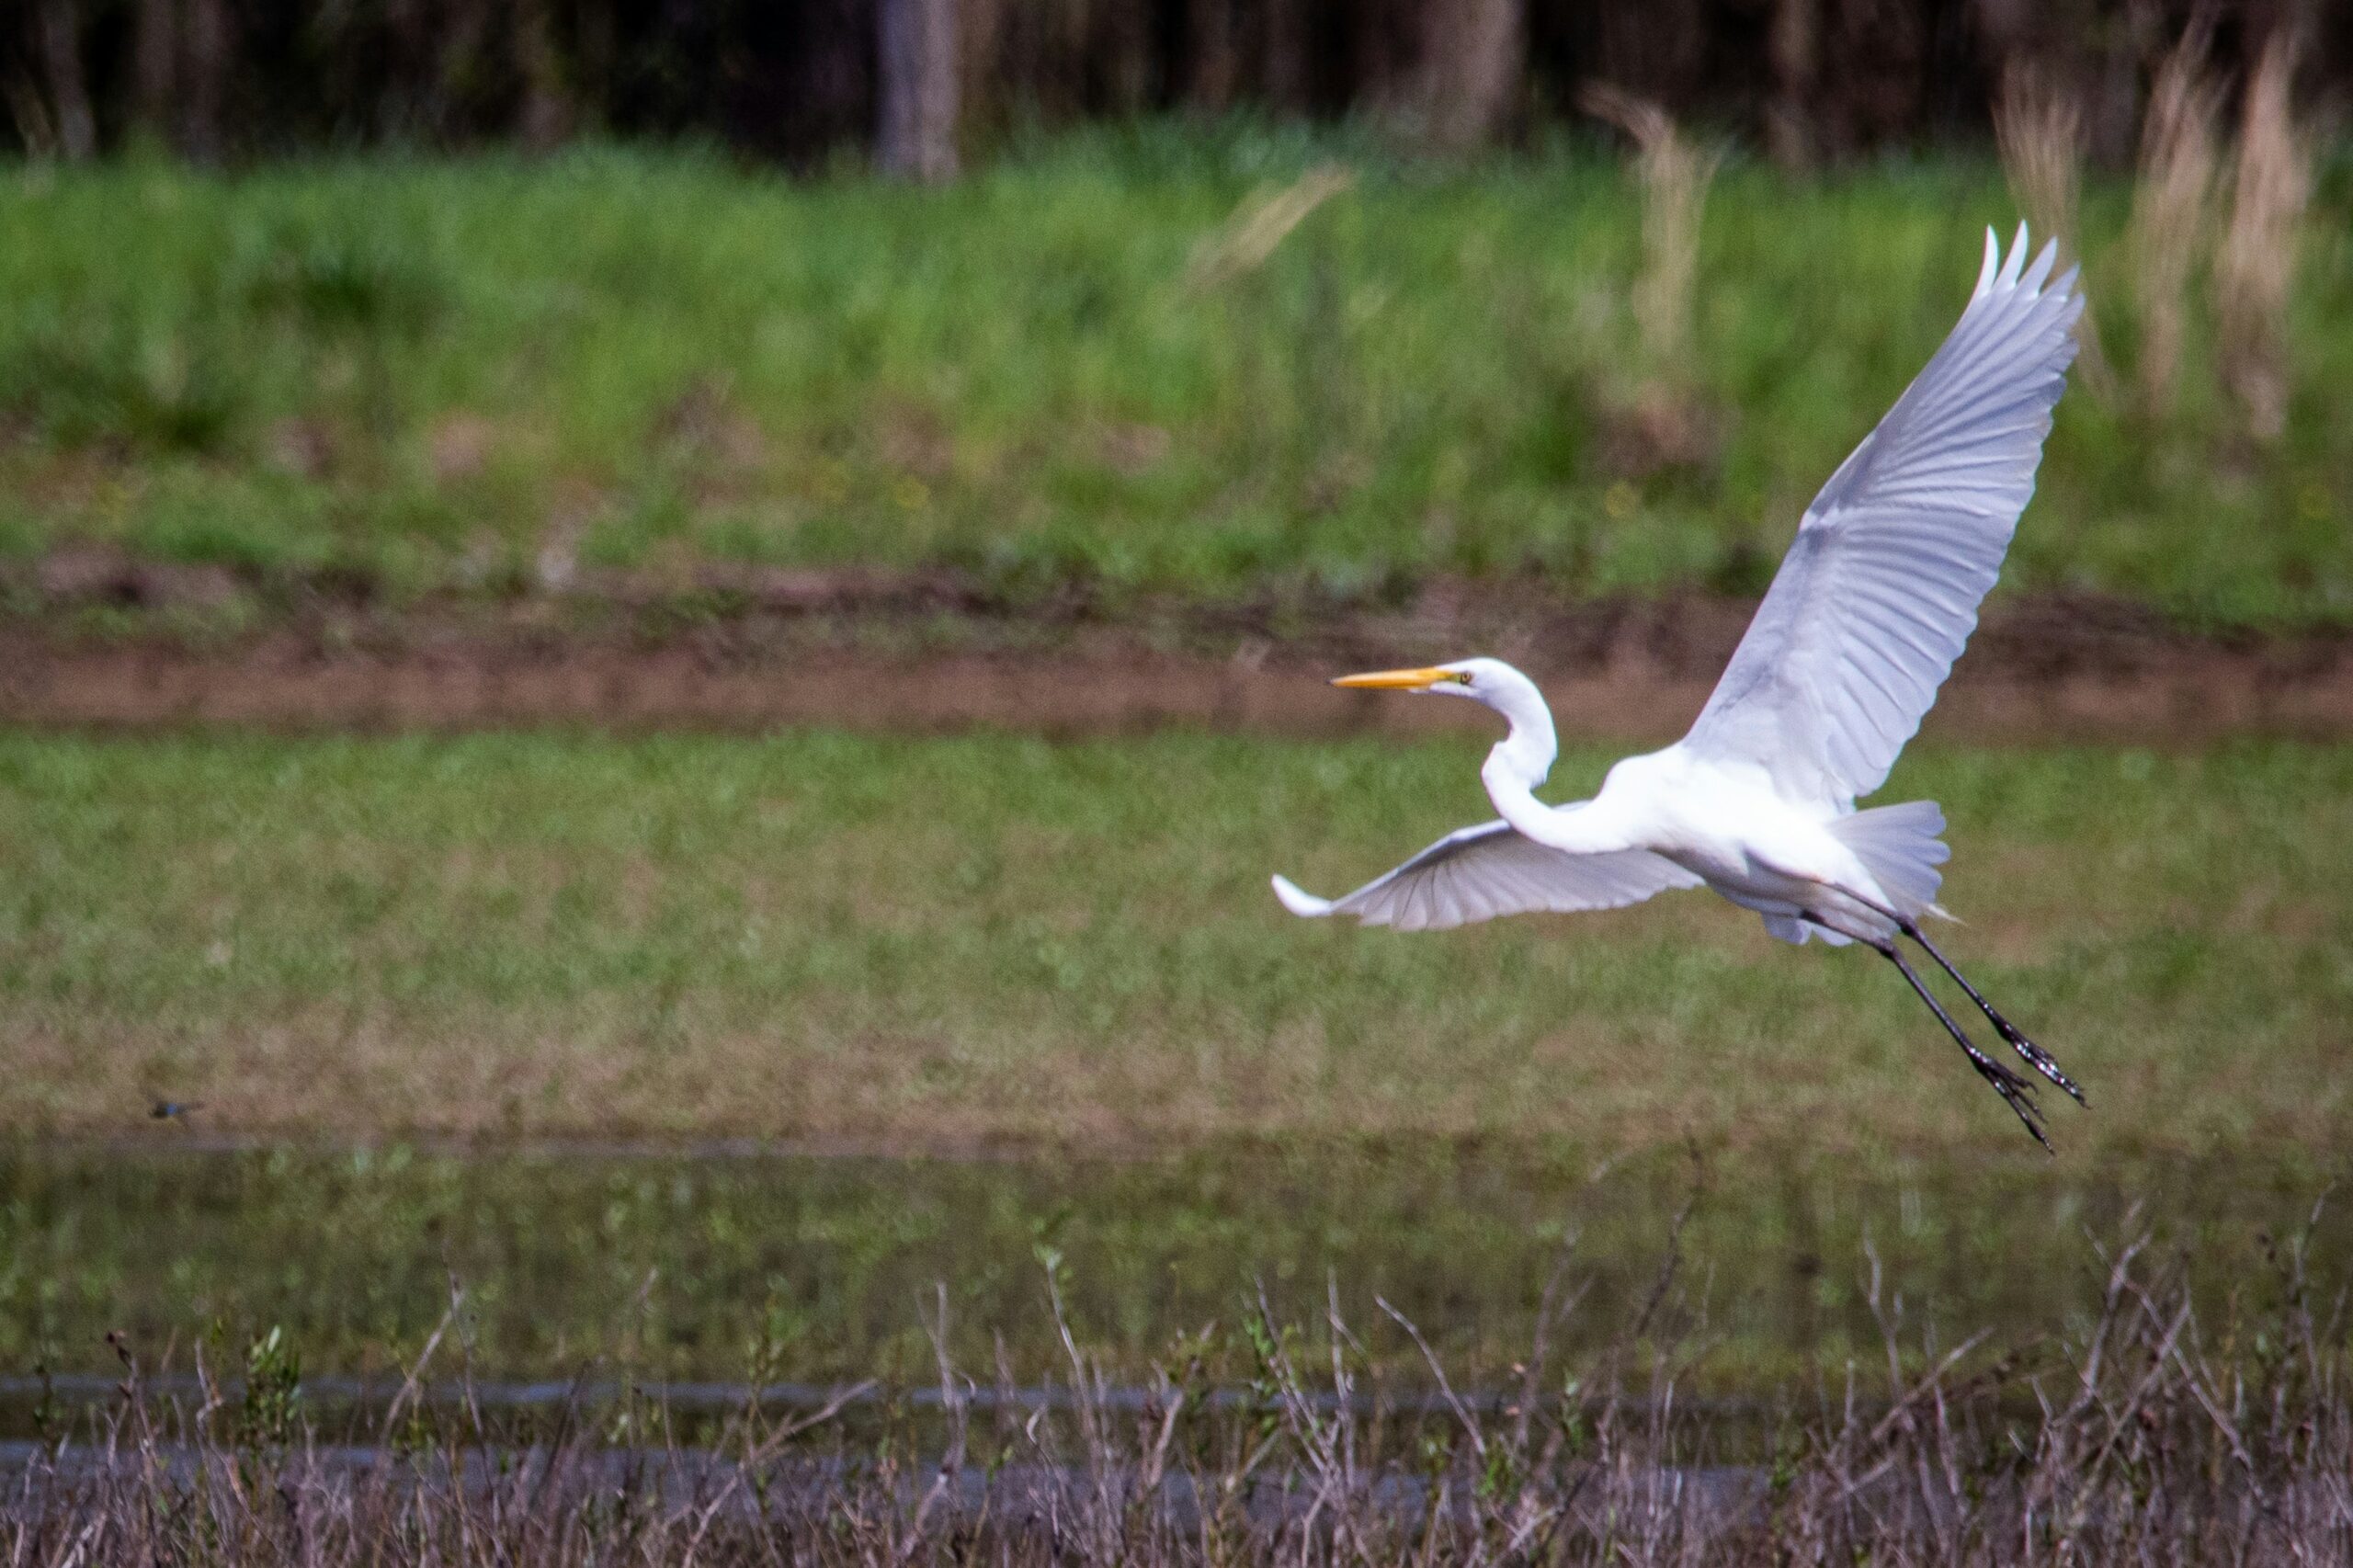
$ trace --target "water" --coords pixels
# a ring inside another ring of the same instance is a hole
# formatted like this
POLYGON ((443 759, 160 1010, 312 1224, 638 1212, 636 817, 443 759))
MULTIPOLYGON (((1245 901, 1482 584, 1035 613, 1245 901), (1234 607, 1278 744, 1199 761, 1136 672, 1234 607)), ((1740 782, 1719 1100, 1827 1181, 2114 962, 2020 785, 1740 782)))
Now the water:
MULTIPOLYGON (((0 1154, 0 1406, 28 1407, 44 1373, 113 1379, 115 1330, 146 1370, 244 1372, 251 1345, 272 1325, 314 1389, 381 1387, 408 1365, 461 1292, 436 1368, 495 1380, 714 1385, 722 1403, 746 1384, 930 1383, 940 1303, 949 1353, 976 1378, 1035 1385, 1068 1373, 1047 1296, 1051 1271, 1079 1343, 1120 1376, 1142 1379, 1154 1362, 1199 1358, 1214 1381, 1245 1384, 1255 1367, 1240 1326, 1258 1303, 1318 1337, 1329 1291, 1374 1369, 1409 1385, 1426 1378, 1419 1353, 1377 1301, 1412 1319, 1463 1386, 1496 1389, 1528 1353, 1548 1280, 1576 1302, 1553 1343, 1573 1362, 1629 1341, 1685 1346, 1692 1392, 1737 1398, 1803 1385, 1859 1357, 1883 1367, 1879 1323, 1867 1299, 1872 1255, 1913 1348, 1992 1326, 2008 1345, 2078 1331, 2097 1310, 2105 1273, 2097 1248, 2145 1227, 2185 1256, 2218 1312, 2274 1289, 2266 1244, 2300 1231, 2325 1180, 2315 1171, 2187 1160, 2077 1171, 2031 1154, 1971 1165, 1658 1154, 1604 1168, 1567 1150, 1227 1146, 1155 1161, 1053 1157, 983 1160, 790 1153, 733 1145, 683 1153, 582 1148, 485 1153, 404 1147, 334 1151, 208 1146, 165 1131, 152 1142, 101 1147, 19 1145, 0 1154)), ((2311 1238, 2316 1260, 2353 1258, 2353 1224, 2328 1210, 2311 1238)))

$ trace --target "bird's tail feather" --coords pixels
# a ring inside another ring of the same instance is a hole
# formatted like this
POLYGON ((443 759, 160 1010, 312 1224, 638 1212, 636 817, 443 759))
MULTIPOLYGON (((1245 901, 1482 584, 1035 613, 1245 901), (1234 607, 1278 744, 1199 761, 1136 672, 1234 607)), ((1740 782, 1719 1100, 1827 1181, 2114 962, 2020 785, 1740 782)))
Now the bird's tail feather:
POLYGON ((1856 854, 1899 913, 1910 917, 1924 915, 1951 918, 1935 901, 1943 878, 1938 868, 1949 858, 1949 851, 1939 836, 1947 824, 1938 803, 1921 800, 1857 812, 1833 823, 1830 829, 1856 854))

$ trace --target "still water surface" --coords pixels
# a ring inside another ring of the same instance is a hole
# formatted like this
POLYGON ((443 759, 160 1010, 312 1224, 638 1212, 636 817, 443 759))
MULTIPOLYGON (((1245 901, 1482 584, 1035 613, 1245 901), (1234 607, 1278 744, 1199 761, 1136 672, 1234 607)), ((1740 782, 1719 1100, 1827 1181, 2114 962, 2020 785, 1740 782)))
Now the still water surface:
MULTIPOLYGON (((2029 1154, 1972 1165, 1795 1160, 1655 1153, 1605 1167, 1570 1152, 1476 1148, 1212 1149, 1165 1159, 825 1157, 751 1150, 319 1151, 211 1147, 161 1139, 151 1144, 0 1150, 0 1376, 116 1371, 106 1333, 120 1329, 149 1368, 242 1367, 251 1341, 275 1324, 312 1378, 392 1376, 415 1354, 461 1286, 464 1302, 440 1367, 460 1351, 484 1379, 928 1382, 935 1361, 925 1324, 944 1287, 950 1353, 986 1383, 998 1353, 1024 1382, 1063 1372, 1044 1281, 1054 1269, 1078 1340, 1125 1377, 1208 1340, 1211 1360, 1244 1377, 1235 1333, 1262 1286, 1277 1320, 1320 1325, 1329 1288, 1372 1363, 1416 1378, 1421 1358, 1375 1302, 1383 1297, 1420 1326, 1461 1383, 1495 1387, 1527 1351, 1545 1287, 1558 1269, 1577 1303, 1554 1341, 1573 1360, 1625 1339, 1655 1296, 1644 1344, 1677 1339, 1695 1356, 1687 1386, 1732 1395, 1804 1383, 1859 1355, 1884 1361, 1867 1289, 1874 1254, 1910 1343, 1949 1343, 1988 1326, 2007 1345, 2080 1329, 2097 1309, 2105 1275, 2097 1249, 2152 1228, 2221 1313, 2274 1289, 2266 1247, 2302 1231, 2326 1172, 2178 1160, 2083 1170, 2029 1154)), ((2321 1271, 2353 1256, 2352 1205, 2325 1210, 2309 1244, 2321 1271)))

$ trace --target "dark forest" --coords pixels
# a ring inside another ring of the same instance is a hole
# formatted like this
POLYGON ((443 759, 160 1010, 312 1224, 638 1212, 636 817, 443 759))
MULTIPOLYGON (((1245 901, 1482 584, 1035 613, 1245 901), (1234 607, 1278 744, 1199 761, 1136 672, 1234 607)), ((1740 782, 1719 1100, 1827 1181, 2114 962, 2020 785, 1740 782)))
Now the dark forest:
POLYGON ((0 26, 0 146, 73 160, 145 144, 209 161, 386 144, 444 151, 494 144, 542 148, 582 137, 699 139, 798 167, 873 153, 884 165, 935 177, 1027 128, 1143 115, 1255 113, 1270 119, 1359 119, 1410 147, 1443 152, 1531 142, 1575 123, 1597 85, 1635 95, 1796 166, 1990 133, 1995 103, 2024 83, 2077 104, 2088 154, 2110 165, 2130 159, 2156 63, 2187 33, 2205 35, 2220 76, 2232 81, 2280 28, 2300 35, 2300 95, 2323 107, 2343 103, 2353 82, 2353 6, 2270 0, 2186 6, 2150 0, 14 0, 0 26))

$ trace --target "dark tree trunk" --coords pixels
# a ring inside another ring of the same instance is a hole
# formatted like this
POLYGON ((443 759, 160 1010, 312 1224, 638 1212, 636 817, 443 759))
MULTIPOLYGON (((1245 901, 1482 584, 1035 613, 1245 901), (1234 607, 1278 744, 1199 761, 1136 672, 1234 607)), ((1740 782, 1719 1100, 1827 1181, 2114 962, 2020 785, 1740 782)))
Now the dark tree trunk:
POLYGON ((944 181, 956 174, 960 74, 955 0, 880 0, 880 97, 879 164, 887 172, 927 182, 944 181))
POLYGON ((225 0, 188 0, 180 62, 178 99, 181 146, 189 156, 203 161, 218 161, 224 148, 223 114, 230 74, 234 66, 233 28, 225 0))
POLYGON ((525 144, 535 151, 548 151, 571 134, 573 110, 554 39, 548 0, 514 0, 512 21, 516 68, 523 87, 518 127, 525 144))
POLYGON ((133 40, 133 123, 153 143, 168 146, 173 140, 172 111, 177 74, 178 29, 176 0, 140 0, 133 40))
POLYGON ((1492 141, 1504 127, 1518 100, 1526 62, 1526 28, 1521 0, 1435 0, 1422 7, 1426 28, 1421 42, 1421 99, 1428 133, 1434 144, 1447 151, 1468 151, 1492 141))
POLYGON ((431 36, 434 65, 423 91, 423 119, 441 139, 455 141, 468 138, 478 130, 474 112, 483 59, 495 47, 494 29, 501 6, 494 0, 454 0, 454 4, 440 8, 438 30, 431 36))
POLYGON ((1822 0, 1777 0, 1771 20, 1769 52, 1773 85, 1765 131, 1769 154, 1784 167, 1802 168, 1813 161, 1814 96, 1818 78, 1822 25, 1822 0))
POLYGON ((618 53, 616 20, 612 0, 581 0, 575 9, 576 36, 574 50, 575 90, 573 97, 576 115, 584 117, 591 126, 600 128, 611 111, 618 53))
POLYGON ((1127 4, 1097 7, 1085 40, 1086 52, 1097 62, 1101 85, 1095 101, 1119 116, 1133 115, 1144 108, 1154 76, 1147 6, 1132 1, 1127 4))
POLYGON ((1305 68, 1308 29, 1302 0, 1264 0, 1261 10, 1259 91, 1269 106, 1281 112, 1303 112, 1308 103, 1308 74, 1305 68))
POLYGON ((38 31, 42 70, 47 84, 58 155, 68 161, 85 161, 96 155, 97 128, 81 53, 81 19, 78 0, 38 0, 33 21, 38 31))
POLYGON ((1186 65, 1182 76, 1186 95, 1194 107, 1212 114, 1224 112, 1233 102, 1236 79, 1233 0, 1188 0, 1186 14, 1186 65))
POLYGON ((424 12, 424 0, 384 0, 381 16, 386 50, 377 122, 383 133, 395 137, 415 137, 430 118, 434 51, 424 12))
POLYGON ((957 11, 957 49, 961 84, 956 120, 960 133, 976 126, 995 125, 1005 110, 1005 40, 1006 0, 959 0, 957 11))

